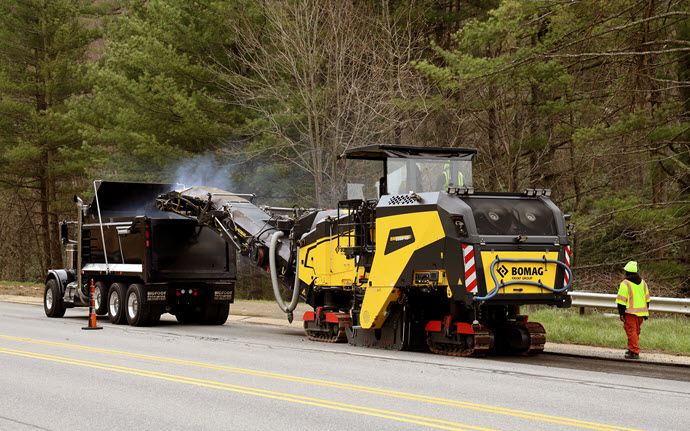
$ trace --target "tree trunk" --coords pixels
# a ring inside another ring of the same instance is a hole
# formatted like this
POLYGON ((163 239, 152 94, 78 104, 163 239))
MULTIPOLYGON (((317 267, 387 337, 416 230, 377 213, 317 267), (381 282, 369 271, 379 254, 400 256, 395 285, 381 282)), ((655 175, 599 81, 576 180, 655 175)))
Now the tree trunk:
MULTIPOLYGON (((20 246, 18 249, 18 280, 22 282, 26 281, 26 267, 27 255, 26 250, 27 252, 27 247, 20 246)), ((22 236, 26 237, 22 230, 22 236)))
MULTIPOLYGON (((61 249, 59 225, 58 224, 58 216, 56 207, 57 199, 56 181, 53 177, 52 173, 48 173, 48 195, 50 200, 48 204, 49 212, 49 228, 51 257, 51 261, 55 268, 62 268, 63 266, 61 249)), ((53 164, 52 155, 49 151, 49 166, 53 164)))
MULTIPOLYGON (((690 55, 686 54, 679 54, 677 69, 678 78, 683 84, 679 86, 681 101, 684 107, 684 114, 681 118, 686 122, 690 122, 690 55)), ((686 19, 677 26, 678 39, 686 43, 690 43, 690 19, 686 19)), ((682 171, 679 175, 681 180, 681 184, 690 185, 690 174, 682 171)), ((690 166, 690 157, 687 153, 680 156, 680 159, 686 166, 690 166)), ((681 189, 681 195, 686 197, 690 195, 690 187, 687 186, 681 189)), ((685 132, 685 138, 679 136, 679 141, 690 141, 690 132, 685 132)), ((681 144, 681 153, 684 146, 681 144)), ((690 6, 688 6, 688 12, 690 12, 690 6)), ((690 251, 690 244, 687 249, 690 251)))
MULTIPOLYGON (((498 134, 497 130, 498 126, 498 117, 495 106, 492 105, 488 110, 488 137, 489 155, 493 168, 497 166, 497 161, 500 160, 496 150, 499 144, 498 134)), ((496 191, 499 183, 500 185, 499 173, 494 169, 493 173, 489 177, 488 190, 496 191)), ((489 88, 489 96, 493 97, 494 90, 489 88)))
POLYGON ((45 172, 46 170, 43 165, 40 170, 40 183, 39 187, 40 199, 40 218, 41 222, 40 227, 40 234, 42 241, 42 248, 41 253, 43 265, 42 266, 46 268, 53 268, 53 264, 51 260, 50 245, 49 220, 48 209, 48 189, 47 180, 45 172))

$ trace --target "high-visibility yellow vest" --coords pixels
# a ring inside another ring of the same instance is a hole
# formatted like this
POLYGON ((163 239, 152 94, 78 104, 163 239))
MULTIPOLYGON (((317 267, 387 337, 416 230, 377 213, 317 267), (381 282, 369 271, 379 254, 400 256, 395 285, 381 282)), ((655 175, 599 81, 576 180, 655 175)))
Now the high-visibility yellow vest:
MULTIPOLYGON (((448 187, 450 183, 450 178, 449 165, 446 165, 443 173, 445 178, 445 183, 444 188, 448 187)), ((463 174, 459 171, 458 172, 458 182, 456 186, 459 187, 464 187, 464 178, 463 174)))
POLYGON ((629 280, 625 280, 620 284, 616 302, 618 304, 626 305, 626 312, 640 316, 648 316, 649 314, 647 305, 650 300, 650 296, 647 284, 644 280, 638 284, 631 283, 629 280))

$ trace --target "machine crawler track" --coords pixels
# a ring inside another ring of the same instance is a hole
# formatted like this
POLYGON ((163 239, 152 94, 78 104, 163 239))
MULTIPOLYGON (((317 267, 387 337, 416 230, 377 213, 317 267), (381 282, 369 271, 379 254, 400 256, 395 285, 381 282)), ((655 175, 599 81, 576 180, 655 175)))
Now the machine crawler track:
POLYGON ((458 333, 447 335, 437 332, 427 332, 427 344, 429 348, 433 353, 452 356, 484 356, 492 346, 491 333, 484 325, 470 325, 474 334, 464 333, 458 333))
POLYGON ((518 320, 505 322, 502 325, 492 328, 495 338, 495 350, 501 354, 534 355, 541 353, 544 349, 545 340, 546 340, 544 327, 539 323, 526 321, 526 316, 519 316, 518 320))
POLYGON ((515 322, 514 324, 526 330, 529 335, 529 350, 519 353, 525 355, 535 355, 543 352, 546 339, 544 327, 540 323, 534 322, 515 322))
POLYGON ((347 342, 346 327, 352 327, 352 320, 349 314, 337 312, 322 312, 318 309, 317 312, 306 312, 304 318, 304 332, 309 340, 332 343, 347 342))

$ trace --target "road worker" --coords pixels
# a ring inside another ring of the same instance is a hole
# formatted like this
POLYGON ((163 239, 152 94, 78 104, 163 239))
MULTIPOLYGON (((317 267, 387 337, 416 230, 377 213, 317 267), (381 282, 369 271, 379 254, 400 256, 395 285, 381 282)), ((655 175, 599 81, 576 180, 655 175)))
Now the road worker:
POLYGON ((464 187, 464 176, 460 170, 457 170, 457 184, 456 182, 451 167, 451 163, 445 163, 442 174, 439 178, 437 185, 437 189, 442 190, 446 190, 449 186, 456 187, 464 187))
POLYGON ((623 322, 628 341, 628 349, 625 354, 625 359, 639 359, 640 348, 639 345, 639 337, 641 325, 643 321, 648 319, 649 311, 648 312, 650 297, 649 290, 646 282, 642 280, 638 273, 638 265, 636 261, 630 261, 624 266, 625 278, 620 284, 616 300, 621 322, 623 322))

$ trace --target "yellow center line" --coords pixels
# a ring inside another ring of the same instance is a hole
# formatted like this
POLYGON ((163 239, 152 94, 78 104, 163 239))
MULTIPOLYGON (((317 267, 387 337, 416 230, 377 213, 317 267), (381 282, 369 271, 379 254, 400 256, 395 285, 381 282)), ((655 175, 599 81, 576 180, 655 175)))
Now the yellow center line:
POLYGON ((581 428, 609 431, 640 431, 635 429, 578 420, 493 406, 421 395, 355 385, 273 373, 268 372, 169 358, 83 346, 18 337, 0 335, 0 339, 4 339, 71 349, 146 360, 210 369, 255 376, 309 384, 397 398, 462 408, 547 422, 561 424, 581 428))
POLYGON ((337 403, 331 401, 237 385, 232 384, 146 370, 81 360, 26 351, 4 348, 0 348, 0 353, 92 368, 188 384, 280 400, 360 414, 388 419, 442 429, 467 431, 471 430, 488 431, 496 431, 492 429, 408 414, 343 403, 337 403))

